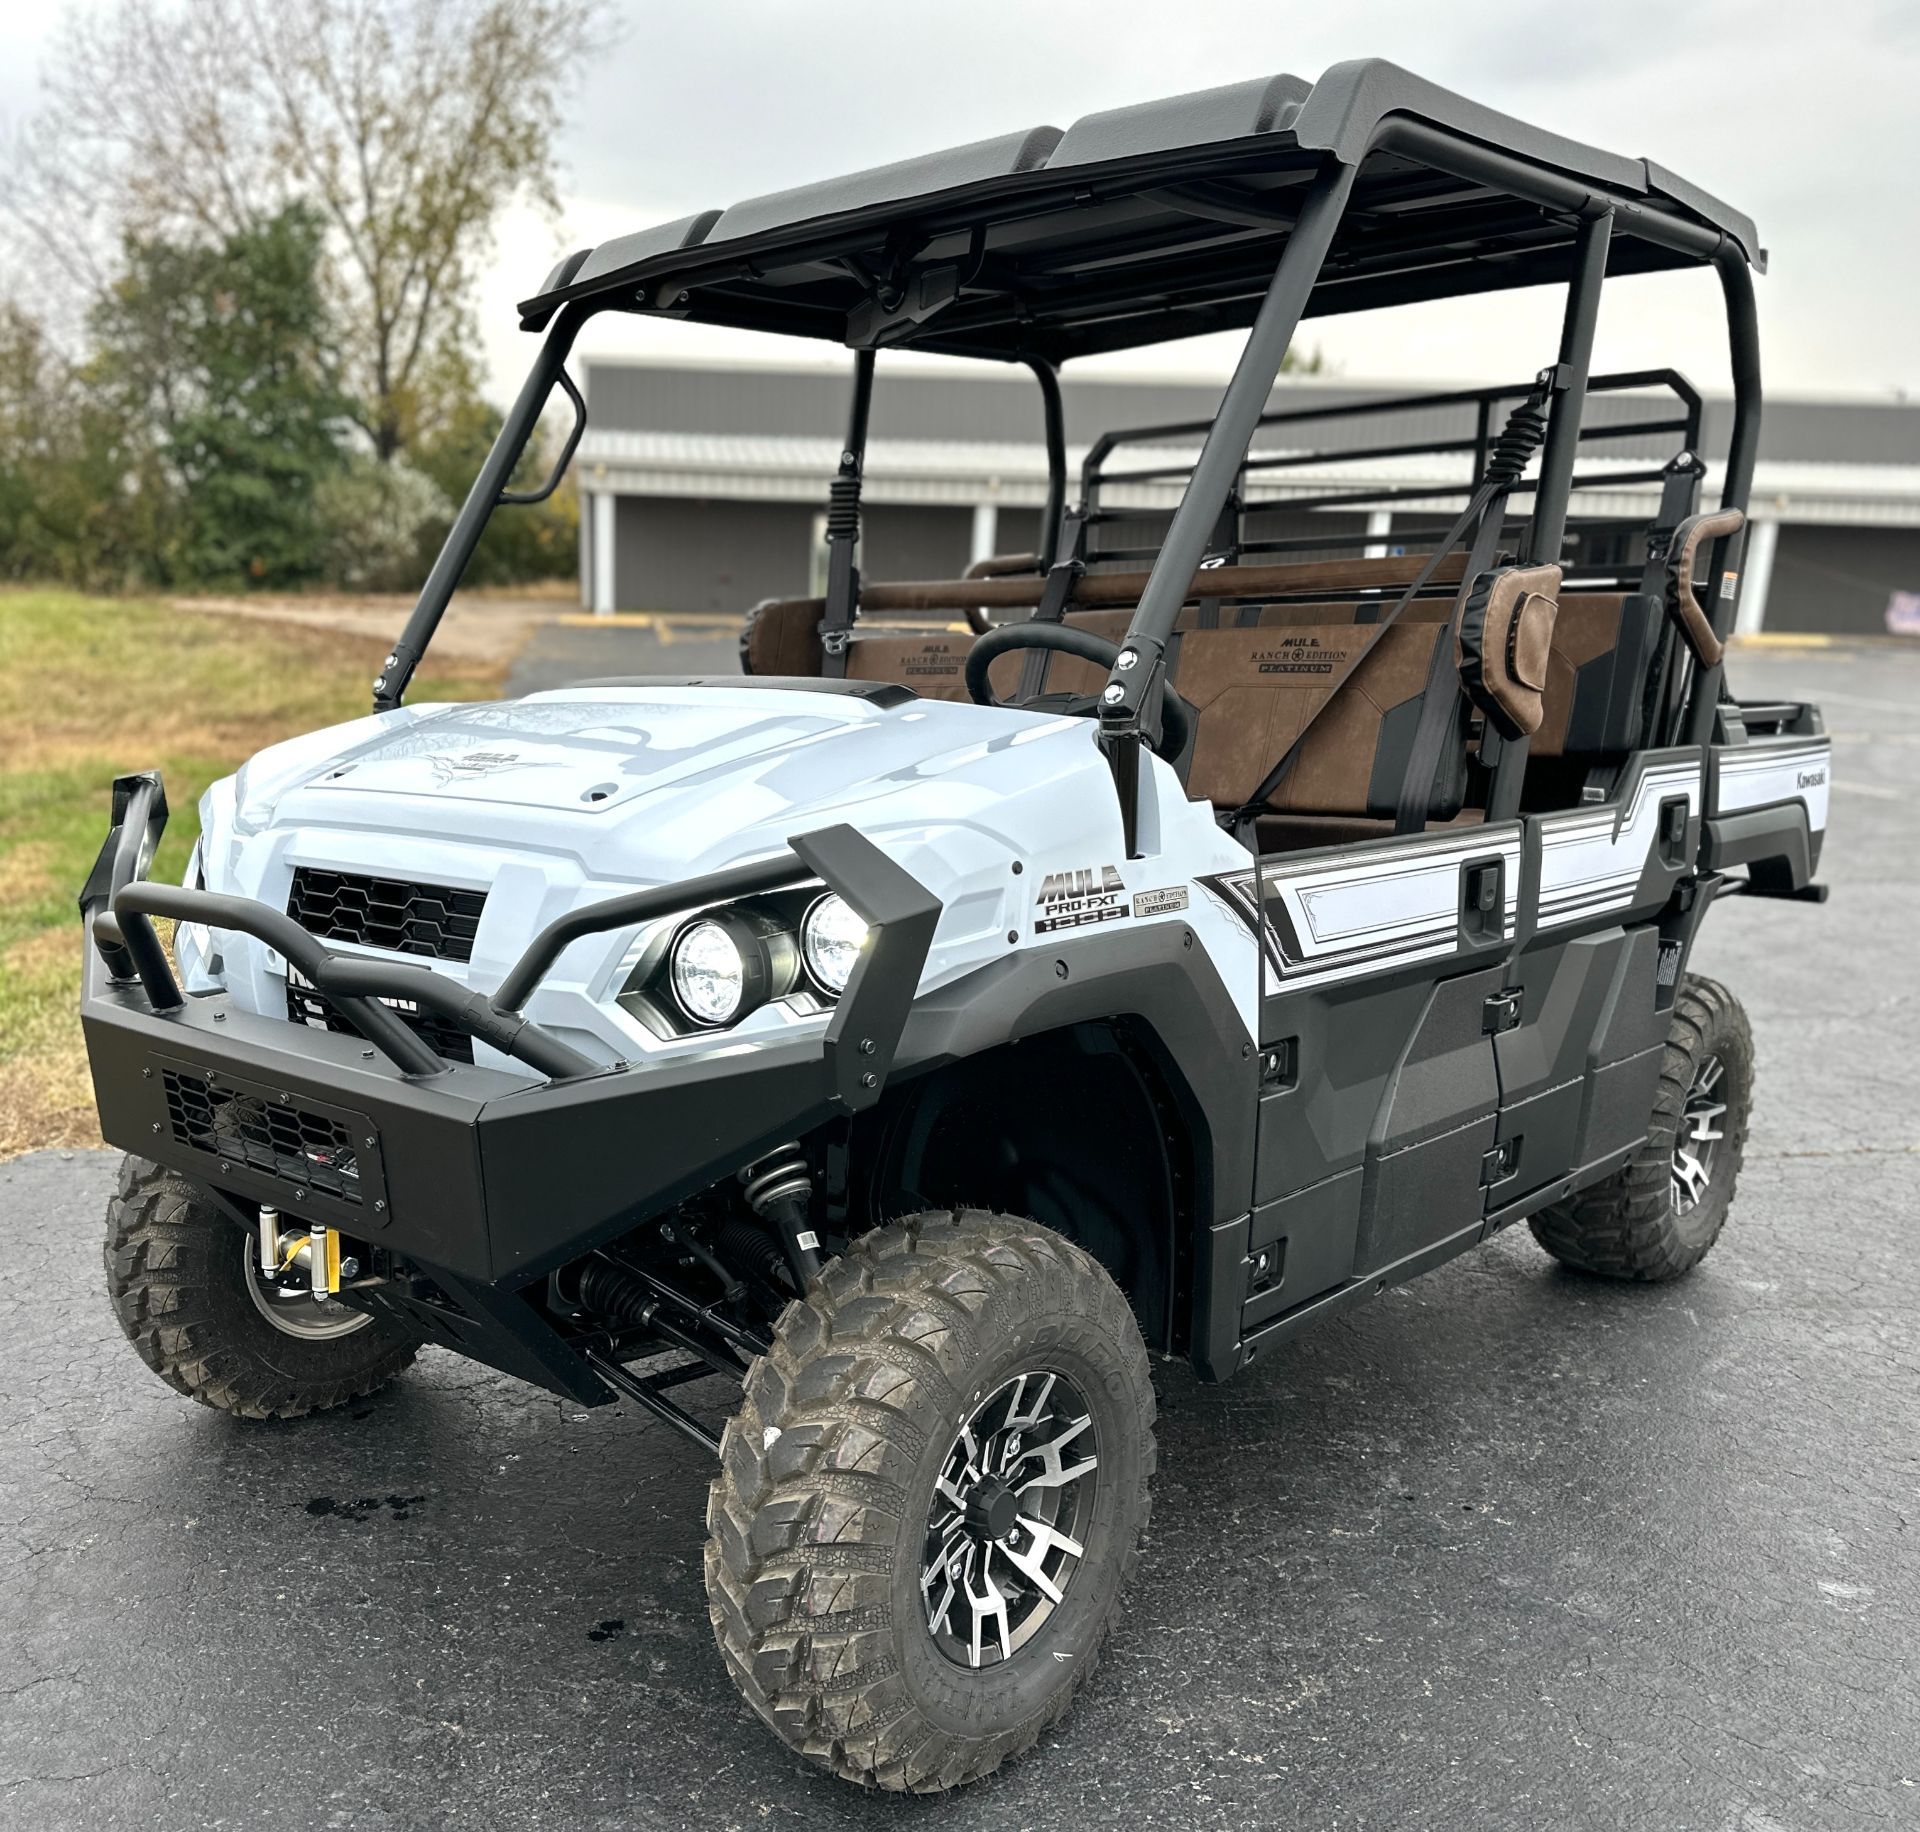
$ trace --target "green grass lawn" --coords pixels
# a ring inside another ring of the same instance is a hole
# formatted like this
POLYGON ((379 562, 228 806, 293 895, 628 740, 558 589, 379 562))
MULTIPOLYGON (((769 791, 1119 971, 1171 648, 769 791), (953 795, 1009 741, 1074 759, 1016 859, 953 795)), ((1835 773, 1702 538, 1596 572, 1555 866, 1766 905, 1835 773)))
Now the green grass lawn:
MULTIPOLYGON (((76 1013, 81 940, 75 898, 105 834, 113 776, 157 765, 164 774, 172 819, 152 875, 178 882, 197 831, 197 803, 205 788, 267 743, 365 713, 383 644, 323 630, 51 591, 0 592, 0 1157, 42 1145, 99 1143, 76 1013)), ((468 665, 422 671, 413 699, 494 698, 500 670, 468 665)))

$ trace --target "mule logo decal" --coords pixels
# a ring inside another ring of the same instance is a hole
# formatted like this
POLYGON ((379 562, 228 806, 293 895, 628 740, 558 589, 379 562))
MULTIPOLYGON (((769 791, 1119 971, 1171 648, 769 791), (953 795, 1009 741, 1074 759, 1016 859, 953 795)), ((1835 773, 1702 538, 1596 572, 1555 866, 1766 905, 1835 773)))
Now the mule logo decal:
POLYGON ((426 759, 433 771, 437 787, 446 787, 458 782, 477 779, 529 766, 516 751, 478 749, 454 754, 433 754, 426 759))
POLYGON ((1044 933, 1125 918, 1128 914, 1124 884, 1116 868, 1107 863, 1097 867, 1070 869, 1046 874, 1036 900, 1037 917, 1033 932, 1044 933))
POLYGON ((1255 659, 1260 674, 1330 674, 1335 664, 1345 662, 1347 651, 1344 647, 1330 646, 1316 635, 1300 635, 1283 638, 1276 648, 1256 652, 1255 659))

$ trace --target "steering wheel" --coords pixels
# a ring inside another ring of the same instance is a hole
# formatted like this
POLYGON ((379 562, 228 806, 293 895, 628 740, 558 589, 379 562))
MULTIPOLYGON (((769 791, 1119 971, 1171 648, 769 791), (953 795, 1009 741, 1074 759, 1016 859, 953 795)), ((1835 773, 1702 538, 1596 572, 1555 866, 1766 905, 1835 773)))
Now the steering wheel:
MULTIPOLYGON (((1081 628, 1051 621, 1029 620, 998 626, 977 639, 968 652, 964 668, 965 685, 975 704, 998 705, 989 680, 989 667, 1001 654, 1034 647, 1067 653, 1112 671, 1120 652, 1120 644, 1081 628)), ((1170 762, 1185 752, 1191 733, 1191 716, 1186 704, 1164 680, 1161 687, 1161 732, 1153 749, 1170 762)), ((1085 704, 1072 707, 1073 711, 1097 712, 1098 700, 1082 697, 1085 704)))

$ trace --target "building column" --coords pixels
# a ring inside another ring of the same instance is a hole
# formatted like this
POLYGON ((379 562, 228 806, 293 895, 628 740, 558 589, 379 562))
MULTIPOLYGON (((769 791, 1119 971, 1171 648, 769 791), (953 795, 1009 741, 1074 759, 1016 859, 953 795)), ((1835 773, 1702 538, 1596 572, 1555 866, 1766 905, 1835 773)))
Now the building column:
POLYGON ((590 610, 593 602, 593 511, 594 495, 583 484, 580 488, 578 500, 579 508, 577 530, 579 601, 582 610, 590 610))
POLYGON ((1369 512, 1366 526, 1367 544, 1364 549, 1364 558, 1375 559, 1387 557, 1388 547, 1385 537, 1391 533, 1392 511, 1388 509, 1376 509, 1369 512))
POLYGON ((997 501, 988 500, 976 504, 973 509, 969 559, 970 566, 984 559, 995 557, 997 541, 997 501))
POLYGON ((1776 513, 1751 518, 1743 563, 1745 576, 1741 584, 1735 635, 1751 635, 1763 630, 1780 524, 1776 513))
POLYGON ((592 560, 591 564, 592 610, 597 615, 610 615, 616 610, 615 573, 615 507, 617 499, 612 491, 596 491, 589 498, 592 528, 592 560))

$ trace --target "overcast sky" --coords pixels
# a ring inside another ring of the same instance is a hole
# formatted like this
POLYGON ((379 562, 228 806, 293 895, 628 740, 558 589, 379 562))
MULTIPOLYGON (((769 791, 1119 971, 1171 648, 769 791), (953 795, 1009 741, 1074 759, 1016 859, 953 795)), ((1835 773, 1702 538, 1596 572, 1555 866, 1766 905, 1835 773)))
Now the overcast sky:
MULTIPOLYGON (((967 0, 960 5, 624 0, 615 37, 580 77, 562 146, 562 221, 517 212, 503 223, 481 314, 495 389, 508 394, 529 353, 511 313, 562 249, 795 183, 1139 100, 1288 70, 1309 78, 1344 58, 1379 54, 1504 111, 1623 154, 1651 156, 1753 216, 1772 260, 1759 292, 1768 386, 1781 392, 1920 397, 1920 9, 1918 0, 1535 0, 1336 0, 1204 0, 1131 8, 1105 0, 967 0)), ((1551 358, 1558 305, 1523 294, 1308 322, 1303 333, 1345 377, 1440 381, 1509 379, 1551 358)), ((1603 305, 1597 361, 1606 368, 1673 363, 1709 389, 1727 385, 1717 286, 1703 273, 1616 282, 1603 305)), ((74 0, 0 7, 0 116, 13 121, 34 106, 36 65, 53 22, 74 0)), ((819 358, 820 349, 667 324, 611 325, 601 318, 583 348, 819 358)), ((1239 341, 1207 338, 1102 363, 1180 375, 1224 375, 1239 341)))

